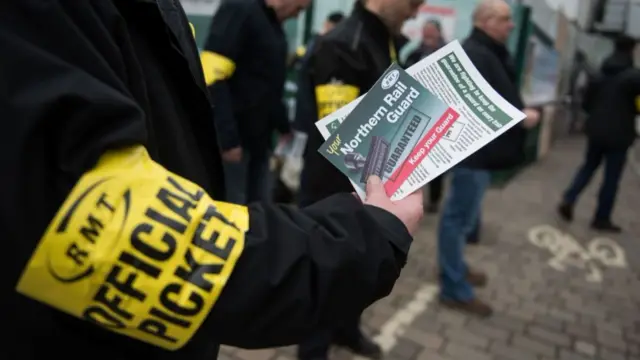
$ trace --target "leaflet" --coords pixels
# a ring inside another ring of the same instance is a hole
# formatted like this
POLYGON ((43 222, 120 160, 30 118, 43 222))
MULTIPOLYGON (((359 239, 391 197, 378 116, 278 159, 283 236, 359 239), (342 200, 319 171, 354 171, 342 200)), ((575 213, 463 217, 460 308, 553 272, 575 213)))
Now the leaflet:
POLYGON ((337 111, 318 121, 316 126, 327 141, 317 150, 347 176, 361 198, 364 198, 365 183, 369 175, 376 174, 382 178, 387 193, 394 200, 402 199, 472 154, 525 118, 525 114, 508 103, 490 86, 473 65, 457 40, 450 43, 405 71, 395 64, 387 70, 370 91, 337 111))

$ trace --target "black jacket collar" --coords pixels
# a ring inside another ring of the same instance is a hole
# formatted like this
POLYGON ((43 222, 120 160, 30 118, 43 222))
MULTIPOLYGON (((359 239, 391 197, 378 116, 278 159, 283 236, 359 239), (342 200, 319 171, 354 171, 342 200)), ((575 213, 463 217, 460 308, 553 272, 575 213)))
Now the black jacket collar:
POLYGON ((474 27, 469 38, 478 43, 483 45, 501 58, 505 59, 504 58, 509 56, 508 50, 506 46, 490 37, 487 33, 480 29, 476 27, 474 27))
POLYGON ((267 5, 266 0, 257 0, 267 16, 270 22, 280 25, 282 23, 281 22, 277 16, 275 10, 267 5))
POLYGON ((363 1, 357 0, 354 7, 353 16, 362 21, 363 25, 367 32, 372 38, 377 40, 380 39, 387 43, 391 37, 391 33, 389 31, 387 27, 379 17, 365 8, 363 1))

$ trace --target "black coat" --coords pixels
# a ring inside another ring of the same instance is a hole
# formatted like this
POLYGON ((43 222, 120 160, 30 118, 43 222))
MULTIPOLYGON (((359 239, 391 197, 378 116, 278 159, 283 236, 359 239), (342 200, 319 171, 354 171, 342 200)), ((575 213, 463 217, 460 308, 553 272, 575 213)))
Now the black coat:
MULTIPOLYGON (((209 85, 213 98, 217 100, 214 112, 220 146, 224 150, 239 146, 265 152, 271 144, 273 131, 278 130, 281 134, 290 132, 288 114, 283 101, 286 74, 287 50, 286 37, 281 24, 273 10, 267 6, 264 0, 224 0, 221 4, 212 20, 203 51, 221 56, 236 67, 232 74, 209 85)), ((215 61, 202 61, 206 72, 221 65, 215 61)))
MULTIPOLYGON (((356 1, 353 13, 329 33, 317 39, 309 63, 308 78, 308 91, 315 91, 308 96, 315 99, 315 111, 317 116, 308 121, 320 120, 368 91, 391 64, 394 50, 390 48, 390 43, 394 45, 396 55, 406 42, 406 38, 392 35, 380 19, 365 8, 361 1, 356 1), (316 89, 332 87, 331 91, 320 97, 316 89)), ((300 200, 302 206, 308 205, 340 192, 354 192, 353 187, 346 177, 316 150, 325 142, 322 136, 314 124, 308 124, 309 132, 304 158, 304 168, 301 175, 300 200)))
MULTIPOLYGON (((481 30, 476 28, 464 42, 463 47, 469 57, 480 73, 493 88, 507 101, 518 109, 523 109, 524 106, 517 83, 517 73, 511 57, 506 47, 491 38, 481 30)), ((525 128, 518 124, 507 131, 484 147, 461 162, 460 166, 477 169, 490 170, 502 170, 516 166, 524 160, 524 146, 527 132, 525 128)))
POLYGON ((588 112, 586 124, 586 133, 590 140, 605 148, 616 150, 629 148, 633 143, 636 137, 635 120, 638 110, 636 106, 636 97, 640 96, 640 70, 632 68, 632 64, 623 56, 613 56, 605 60, 601 69, 601 73, 590 82, 584 98, 585 108, 588 112))
POLYGON ((132 360, 215 359, 219 343, 248 348, 293 345, 319 328, 336 326, 344 318, 357 316, 368 306, 390 292, 405 262, 412 239, 401 221, 382 209, 364 205, 350 194, 338 195, 304 210, 256 203, 247 207, 219 202, 225 188, 211 105, 195 43, 184 11, 175 0, 122 0, 70 1, 7 0, 0 2, 0 109, 4 125, 0 135, 0 235, 4 252, 0 315, 6 331, 0 348, 1 358, 29 360, 75 358, 132 360), (155 345, 180 346, 172 351, 155 345))

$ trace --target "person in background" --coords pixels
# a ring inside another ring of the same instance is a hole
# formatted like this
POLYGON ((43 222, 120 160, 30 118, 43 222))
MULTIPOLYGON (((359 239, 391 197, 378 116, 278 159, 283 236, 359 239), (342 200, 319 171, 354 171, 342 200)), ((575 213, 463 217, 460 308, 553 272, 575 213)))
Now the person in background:
POLYGON ((585 91, 589 82, 593 75, 586 56, 584 52, 577 50, 569 79, 569 85, 567 93, 567 99, 569 102, 570 115, 569 132, 574 133, 583 130, 583 106, 586 105, 584 98, 585 91))
POLYGON ((480 73, 497 92, 516 108, 523 109, 527 118, 463 161, 451 171, 451 187, 444 206, 439 226, 438 247, 441 287, 440 301, 446 306, 480 316, 488 316, 492 314, 492 308, 474 295, 472 286, 484 286, 487 281, 487 275, 471 270, 464 261, 463 254, 464 244, 477 222, 485 192, 490 183, 492 170, 506 169, 520 164, 524 158, 524 145, 527 129, 536 125, 539 118, 539 112, 526 108, 520 96, 516 78, 515 66, 505 45, 514 26, 509 4, 502 0, 482 0, 477 6, 473 14, 473 29, 470 35, 463 43, 463 47, 471 60, 480 73))
MULTIPOLYGON (((422 28, 422 40, 420 46, 409 55, 405 64, 407 68, 415 64, 424 58, 428 56, 446 44, 446 42, 442 35, 441 23, 435 19, 427 20, 422 28)), ((438 211, 443 192, 444 173, 430 182, 429 185, 428 201, 426 205, 426 211, 429 213, 437 213, 438 211)))
POLYGON ((201 58, 207 84, 213 98, 217 100, 213 119, 219 132, 218 136, 224 162, 227 188, 226 200, 238 204, 269 200, 271 196, 269 163, 274 129, 281 133, 283 142, 292 139, 288 115, 284 102, 284 88, 286 77, 287 43, 282 26, 283 21, 296 16, 310 4, 311 0, 223 0, 212 20, 201 58))
POLYGON ((317 118, 317 113, 315 103, 315 96, 310 96, 313 92, 308 80, 309 62, 317 37, 328 33, 344 19, 344 14, 340 12, 333 12, 328 15, 319 34, 312 37, 308 43, 306 49, 300 51, 301 57, 299 62, 297 83, 298 89, 296 96, 296 108, 293 126, 295 130, 309 134, 310 128, 317 118))
POLYGON ((589 84, 585 94, 585 109, 588 113, 586 123, 587 143, 584 162, 575 175, 573 180, 565 192, 558 209, 560 216, 567 221, 572 221, 575 204, 582 192, 589 183, 601 163, 605 161, 604 175, 599 194, 597 207, 590 226, 595 230, 618 233, 623 230, 611 220, 618 190, 618 186, 626 163, 627 154, 635 139, 635 118, 637 114, 636 99, 640 92, 640 70, 634 69, 633 55, 635 43, 632 39, 622 38, 617 40, 614 52, 602 64, 599 76, 589 84))
POLYGON ((3 0, 0 4, 0 89, 0 112, 5 120, 0 137, 0 160, 4 167, 0 182, 0 238, 8 255, 3 261, 1 320, 11 326, 0 351, 3 359, 34 360, 64 358, 175 360, 216 360, 220 343, 249 349, 293 345, 319 328, 334 327, 344 319, 356 317, 371 304, 390 293, 404 265, 423 210, 421 193, 392 203, 379 180, 370 180, 364 202, 349 193, 337 195, 302 210, 260 202, 245 206, 224 202, 223 166, 212 116, 212 105, 188 19, 179 1, 75 1, 3 0))
POLYGON ((415 64, 432 53, 439 49, 446 44, 446 40, 443 37, 441 23, 436 19, 430 19, 425 22, 422 28, 422 36, 420 45, 409 55, 405 64, 407 68, 415 64))
MULTIPOLYGON (((424 0, 357 0, 351 15, 330 32, 318 38, 309 59, 309 71, 302 74, 308 77, 308 97, 314 99, 315 116, 303 117, 309 130, 300 190, 299 205, 303 208, 336 194, 355 191, 347 177, 326 160, 317 150, 324 141, 313 122, 330 114, 365 93, 378 79, 391 64, 398 61, 398 51, 407 41, 399 32, 405 21, 415 15, 420 5, 424 4, 424 0)), ((382 355, 380 347, 362 333, 359 326, 360 316, 346 317, 340 326, 329 328, 318 328, 316 333, 300 344, 297 357, 302 360, 319 360, 328 358, 329 348, 332 343, 346 347, 358 354, 378 359, 382 355)))

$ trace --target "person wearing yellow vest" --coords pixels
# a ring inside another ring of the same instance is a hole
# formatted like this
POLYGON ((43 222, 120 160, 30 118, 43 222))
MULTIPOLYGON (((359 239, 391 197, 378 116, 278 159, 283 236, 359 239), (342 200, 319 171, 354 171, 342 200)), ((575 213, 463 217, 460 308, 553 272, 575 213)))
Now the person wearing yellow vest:
POLYGON ((249 348, 294 345, 318 328, 334 326, 344 317, 353 317, 390 292, 405 263, 422 211, 421 194, 392 203, 379 180, 371 179, 364 202, 350 194, 337 195, 305 210, 259 202, 245 206, 224 202, 224 173, 210 98, 191 29, 179 0, 73 1, 7 0, 0 2, 0 77, 3 129, 0 133, 0 235, 4 255, 0 315, 6 330, 0 350, 1 359, 39 360, 44 359, 215 360, 220 344, 249 348))
MULTIPOLYGON (((354 191, 347 178, 316 151, 324 141, 313 122, 330 114, 365 93, 378 79, 391 64, 398 61, 398 52, 407 41, 401 34, 401 28, 406 20, 415 16, 420 6, 424 4, 424 0, 360 0, 355 2, 354 8, 350 16, 338 24, 332 31, 317 39, 308 61, 308 71, 300 76, 307 76, 308 97, 314 99, 316 117, 307 117, 312 124, 307 124, 308 140, 304 161, 299 198, 299 205, 303 207, 311 205, 338 193, 354 191)), ((327 358, 329 348, 332 343, 346 347, 358 354, 374 358, 382 357, 380 347, 362 333, 359 324, 359 316, 352 316, 345 319, 343 323, 336 327, 327 329, 319 328, 315 334, 299 345, 298 356, 301 360, 321 360, 327 358)))

